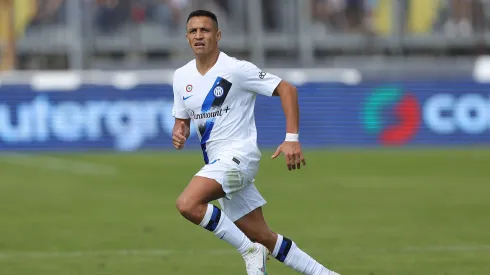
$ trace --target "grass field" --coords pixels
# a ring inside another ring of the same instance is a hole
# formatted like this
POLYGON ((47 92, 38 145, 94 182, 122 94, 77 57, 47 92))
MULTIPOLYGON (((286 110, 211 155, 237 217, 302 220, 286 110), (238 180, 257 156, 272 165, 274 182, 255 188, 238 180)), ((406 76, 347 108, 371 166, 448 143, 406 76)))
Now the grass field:
MULTIPOLYGON (((264 211, 271 227, 289 237, 316 259, 342 274, 379 275, 383 274, 406 275, 410 274, 451 275, 490 274, 490 150, 478 149, 462 150, 416 150, 306 151, 307 168, 292 172, 287 171, 283 159, 269 160, 270 151, 265 153, 256 184, 268 201, 264 211)), ((161 152, 130 154, 58 154, 30 156, 0 155, 0 275, 142 275, 245 274, 244 262, 234 249, 208 232, 184 220, 175 209, 175 200, 190 178, 201 166, 202 161, 199 152, 161 152)), ((269 274, 296 274, 273 259, 268 262, 269 274)))

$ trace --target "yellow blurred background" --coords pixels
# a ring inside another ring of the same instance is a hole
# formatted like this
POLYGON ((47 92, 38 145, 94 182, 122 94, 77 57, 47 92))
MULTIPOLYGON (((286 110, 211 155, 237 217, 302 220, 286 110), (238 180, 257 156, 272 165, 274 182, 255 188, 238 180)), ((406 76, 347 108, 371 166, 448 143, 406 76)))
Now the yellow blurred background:
POLYGON ((37 6, 37 0, 0 0, 0 66, 0 70, 7 70, 14 66, 15 54, 15 42, 18 37, 22 36, 26 27, 35 14, 37 6))
MULTIPOLYGON (((185 12, 183 7, 195 7, 190 3, 215 3, 213 10, 217 9, 222 2, 247 4, 247 0, 163 0, 159 2, 155 0, 76 0, 72 2, 68 0, 0 0, 0 71, 15 69, 19 57, 16 51, 19 39, 29 36, 31 31, 26 34, 27 30, 31 30, 33 25, 42 26, 47 17, 63 14, 65 18, 71 18, 66 11, 66 7, 70 2, 72 13, 87 13, 87 16, 81 16, 80 21, 88 19, 89 23, 83 22, 77 25, 83 26, 84 30, 93 28, 92 33, 100 34, 106 40, 122 41, 129 36, 140 37, 141 34, 136 32, 140 26, 145 26, 146 18, 153 12, 152 16, 158 17, 157 27, 173 25, 170 19, 180 18, 185 12), (119 40, 114 38, 112 31, 118 28, 124 30, 130 29, 130 33, 124 33, 119 40), (160 10, 153 7, 145 11, 143 6, 148 4, 161 3, 160 10), (85 5, 90 7, 89 11, 96 11, 90 14, 87 10, 77 10, 85 5), (132 28, 118 27, 128 23, 132 28)), ((360 34, 367 30, 377 36, 389 36, 400 31, 408 35, 429 35, 445 29, 451 31, 451 23, 467 18, 468 22, 480 20, 479 10, 483 10, 482 1, 477 0, 311 0, 314 8, 310 20, 328 31, 334 29, 332 36, 339 33, 360 34), (362 11, 358 11, 360 2, 363 6, 362 11), (355 3, 350 9, 347 3, 355 3), (397 10, 401 14, 394 14, 397 10)), ((28 47, 37 49, 36 41, 30 40, 28 47)), ((42 35, 37 36, 37 41, 48 39, 43 31, 42 35)), ((58 26, 68 26, 67 20, 63 22, 57 22, 58 26)), ((268 16, 277 10, 263 10, 268 16)), ((159 30, 153 29, 153 37, 158 36, 159 30)), ((225 21, 223 26, 227 28, 231 21, 225 21)), ((294 0, 299 4, 308 0, 294 0)), ((32 33, 39 34, 39 28, 32 31, 32 33)), ((312 25, 312 36, 316 32, 312 25)), ((245 29, 236 32, 247 33, 245 29)), ((275 3, 280 3, 280 0, 274 0, 275 3)), ((69 30, 68 34, 76 33, 69 30)), ((487 9, 490 14, 490 4, 487 9)), ((226 15, 220 17, 226 20, 226 15)), ((490 25, 490 18, 486 21, 490 25)), ((121 46, 112 46, 116 49, 121 46)), ((273 0, 261 0, 265 2, 273 0)), ((110 49, 110 45, 104 49, 110 49)))

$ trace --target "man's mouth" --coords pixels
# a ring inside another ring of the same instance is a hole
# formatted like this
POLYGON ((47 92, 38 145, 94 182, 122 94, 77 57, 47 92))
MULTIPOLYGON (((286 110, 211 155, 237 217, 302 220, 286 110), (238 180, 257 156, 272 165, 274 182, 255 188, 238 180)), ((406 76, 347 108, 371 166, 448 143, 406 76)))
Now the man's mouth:
POLYGON ((196 48, 203 48, 205 46, 204 42, 195 42, 194 45, 196 48))

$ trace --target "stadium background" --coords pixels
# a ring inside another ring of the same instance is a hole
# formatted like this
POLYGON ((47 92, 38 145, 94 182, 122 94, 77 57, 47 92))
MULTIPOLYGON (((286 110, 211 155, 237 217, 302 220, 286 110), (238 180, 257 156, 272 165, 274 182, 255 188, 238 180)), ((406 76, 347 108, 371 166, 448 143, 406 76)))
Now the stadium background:
MULTIPOLYGON (((185 18, 191 9, 206 8, 216 12, 223 32, 222 49, 231 55, 249 60, 298 86, 301 109, 301 138, 308 164, 302 171, 288 172, 282 160, 269 160, 269 156, 284 137, 284 120, 279 98, 258 97, 255 113, 264 158, 256 183, 269 202, 264 211, 272 228, 292 238, 314 257, 343 274, 486 274, 490 273, 489 195, 490 131, 490 61, 486 54, 490 47, 490 1, 479 0, 139 0, 0 0, 0 274, 236 274, 244 274, 242 259, 227 245, 180 217, 174 207, 175 199, 203 162, 195 134, 183 152, 173 152, 170 141, 172 92, 171 81, 172 71, 193 57, 184 37, 185 18)), ((277 262, 270 261, 270 274, 294 274, 277 262)))

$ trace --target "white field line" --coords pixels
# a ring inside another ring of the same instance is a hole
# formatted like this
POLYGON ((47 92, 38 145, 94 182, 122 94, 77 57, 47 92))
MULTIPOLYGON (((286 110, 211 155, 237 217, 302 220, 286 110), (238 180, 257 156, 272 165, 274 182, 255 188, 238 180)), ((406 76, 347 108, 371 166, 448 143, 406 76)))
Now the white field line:
POLYGON ((88 162, 71 160, 63 158, 48 156, 21 154, 14 153, 16 154, 0 154, 0 162, 28 167, 54 171, 70 172, 71 173, 89 175, 106 175, 110 176, 115 175, 119 172, 116 167, 109 165, 99 164, 88 162))
MULTIPOLYGON (((140 250, 133 250, 128 249, 124 250, 105 250, 83 251, 0 251, 0 260, 17 259, 41 259, 76 258, 106 257, 121 256, 129 256, 152 257, 169 256, 181 254, 187 255, 200 254, 227 255, 238 254, 237 250, 229 249, 189 250, 156 249, 140 250)), ((352 252, 356 251, 373 252, 386 252, 417 253, 453 252, 490 252, 490 245, 449 245, 447 246, 410 246, 399 249, 382 249, 378 248, 368 249, 360 247, 345 248, 339 249, 333 249, 333 252, 352 252)), ((318 252, 324 249, 308 249, 309 252, 318 252)))
POLYGON ((78 258, 99 257, 122 256, 141 256, 147 257, 157 256, 155 257, 164 256, 168 256, 178 254, 196 254, 200 253, 215 254, 231 254, 238 253, 237 251, 228 249, 224 250, 208 250, 204 251, 192 250, 186 250, 180 251, 168 249, 149 249, 147 250, 106 250, 84 251, 39 251, 5 252, 0 252, 0 259, 7 259, 28 258, 33 259, 56 258, 78 258))
POLYGON ((409 252, 477 252, 481 251, 482 252, 490 252, 490 245, 453 245, 447 246, 442 245, 438 246, 430 246, 423 247, 412 246, 406 247, 402 250, 404 251, 409 252))

